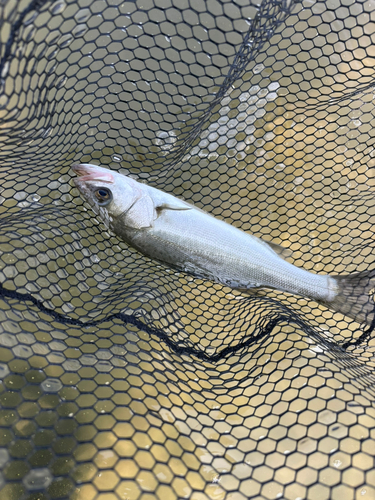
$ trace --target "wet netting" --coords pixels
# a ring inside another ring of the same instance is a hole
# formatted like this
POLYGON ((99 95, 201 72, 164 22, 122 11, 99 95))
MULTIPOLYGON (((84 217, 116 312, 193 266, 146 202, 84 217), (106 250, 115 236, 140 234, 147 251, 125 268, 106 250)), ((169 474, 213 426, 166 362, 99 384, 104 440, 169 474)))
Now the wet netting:
POLYGON ((318 274, 347 274, 374 270, 375 182, 375 3, 369 0, 292 1, 288 0, 120 0, 0 0, 1 26, 0 77, 0 500, 247 500, 343 500, 375 500, 375 336, 371 319, 363 324, 306 297, 265 289, 248 294, 181 272, 141 255, 112 234, 79 195, 70 166, 75 162, 93 163, 118 171, 188 201, 228 223, 290 250, 289 262, 318 274))

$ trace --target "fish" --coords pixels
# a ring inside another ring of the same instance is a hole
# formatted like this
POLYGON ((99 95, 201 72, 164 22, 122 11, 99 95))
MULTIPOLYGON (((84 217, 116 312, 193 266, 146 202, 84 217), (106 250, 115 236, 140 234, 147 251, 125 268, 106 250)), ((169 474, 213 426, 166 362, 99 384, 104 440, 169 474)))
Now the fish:
POLYGON ((175 269, 202 279, 218 283, 243 292, 253 293, 260 289, 272 289, 311 299, 358 322, 371 324, 374 319, 374 284, 375 270, 341 275, 317 274, 296 266, 287 260, 288 249, 272 242, 266 241, 240 229, 177 197, 118 172, 92 164, 78 163, 71 166, 77 176, 73 179, 83 199, 87 201, 106 226, 119 238, 142 254, 175 269))

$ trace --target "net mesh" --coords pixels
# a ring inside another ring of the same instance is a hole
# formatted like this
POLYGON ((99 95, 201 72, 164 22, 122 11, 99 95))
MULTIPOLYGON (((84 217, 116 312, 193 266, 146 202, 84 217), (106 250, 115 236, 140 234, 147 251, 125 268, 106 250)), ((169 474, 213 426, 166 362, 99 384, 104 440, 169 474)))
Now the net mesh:
POLYGON ((109 233, 79 196, 72 182, 71 163, 78 161, 105 165, 182 198, 239 228, 292 250, 291 263, 313 272, 339 274, 372 270, 374 263, 374 129, 375 5, 370 1, 246 1, 148 0, 140 1, 100 0, 1 1, 0 6, 0 169, 0 500, 140 500, 163 499, 222 500, 269 499, 346 500, 375 498, 375 373, 375 343, 371 325, 364 326, 312 300, 268 289, 250 295, 170 269, 143 256, 109 233))

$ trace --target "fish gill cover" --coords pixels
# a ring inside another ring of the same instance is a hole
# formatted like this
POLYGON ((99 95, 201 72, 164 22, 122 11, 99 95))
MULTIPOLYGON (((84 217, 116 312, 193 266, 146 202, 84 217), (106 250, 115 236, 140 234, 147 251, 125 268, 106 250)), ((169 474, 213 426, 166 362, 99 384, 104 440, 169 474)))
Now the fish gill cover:
POLYGON ((168 499, 217 500, 273 499, 346 500, 375 498, 375 422, 374 325, 358 323, 304 297, 264 289, 250 295, 170 269, 138 253, 110 234, 80 197, 72 181, 71 163, 84 162, 107 166, 181 198, 250 233, 288 248, 292 264, 316 273, 343 274, 374 270, 375 4, 370 1, 247 1, 149 0, 139 1, 100 0, 1 1, 0 6, 0 167, 1 171, 0 214, 0 500, 133 500, 168 499))

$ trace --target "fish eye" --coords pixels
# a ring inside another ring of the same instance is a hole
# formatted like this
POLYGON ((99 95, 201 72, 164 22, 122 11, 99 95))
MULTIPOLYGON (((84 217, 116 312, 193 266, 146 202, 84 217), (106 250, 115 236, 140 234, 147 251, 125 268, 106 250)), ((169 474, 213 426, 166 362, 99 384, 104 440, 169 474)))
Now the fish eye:
POLYGON ((102 187, 97 189, 94 193, 100 206, 105 206, 109 204, 113 198, 112 193, 108 188, 107 188, 102 187))

